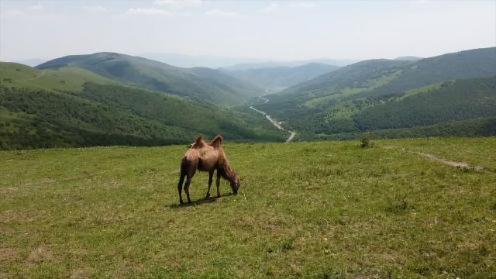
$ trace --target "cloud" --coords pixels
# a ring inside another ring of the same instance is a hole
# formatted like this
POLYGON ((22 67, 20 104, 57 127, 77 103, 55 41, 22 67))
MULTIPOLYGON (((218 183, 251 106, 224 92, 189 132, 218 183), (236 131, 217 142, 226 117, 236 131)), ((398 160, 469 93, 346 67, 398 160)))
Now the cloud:
POLYGON ((15 9, 9 9, 4 11, 0 10, 0 15, 3 17, 12 17, 21 16, 25 14, 23 11, 15 9))
POLYGON ((43 9, 43 5, 42 5, 38 2, 37 4, 29 6, 28 8, 31 10, 41 10, 43 9))
POLYGON ((132 15, 161 15, 165 16, 180 15, 189 15, 185 10, 191 8, 195 8, 199 7, 203 4, 202 0, 155 0, 153 3, 155 6, 143 8, 129 8, 125 14, 132 15))
POLYGON ((429 0, 413 0, 415 1, 410 1, 414 4, 428 4, 432 2, 429 0))
POLYGON ((277 3, 273 2, 271 3, 265 7, 259 10, 260 14, 261 13, 269 14, 272 13, 276 11, 280 8, 280 5, 277 3))
POLYGON ((172 9, 177 9, 196 8, 202 6, 203 3, 202 0, 155 0, 154 3, 156 5, 161 6, 172 9))
POLYGON ((258 11, 259 13, 270 14, 274 13, 282 9, 291 8, 307 9, 314 8, 317 6, 314 2, 302 1, 294 2, 288 1, 286 5, 281 5, 280 2, 271 2, 270 4, 263 8, 258 11))
POLYGON ((133 15, 160 15, 169 16, 174 14, 170 12, 162 9, 152 8, 129 8, 126 12, 126 14, 133 15))
POLYGON ((226 17, 230 18, 239 16, 239 14, 235 12, 221 10, 219 9, 213 9, 205 12, 205 15, 215 17, 226 17))
POLYGON ((290 7, 295 8, 307 8, 305 9, 311 8, 315 8, 317 5, 313 2, 303 1, 299 1, 301 2, 293 2, 289 4, 290 7))
POLYGON ((102 6, 84 6, 83 8, 86 12, 95 13, 100 13, 107 12, 108 9, 102 6))

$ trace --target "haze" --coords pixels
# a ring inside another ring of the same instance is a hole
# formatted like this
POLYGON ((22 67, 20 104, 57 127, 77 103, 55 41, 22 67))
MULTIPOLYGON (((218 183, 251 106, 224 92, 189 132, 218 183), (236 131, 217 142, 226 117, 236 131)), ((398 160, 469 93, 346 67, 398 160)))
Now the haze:
POLYGON ((173 53, 193 55, 210 55, 222 57, 280 60, 297 60, 321 58, 346 59, 392 58, 400 56, 414 56, 427 57, 460 50, 494 46, 496 42, 496 1, 270 1, 202 1, 198 0, 178 1, 168 0, 142 1, 9 1, 1 0, 0 5, 0 61, 15 61, 35 58, 48 59, 66 55, 110 51, 138 55, 149 53, 173 53))

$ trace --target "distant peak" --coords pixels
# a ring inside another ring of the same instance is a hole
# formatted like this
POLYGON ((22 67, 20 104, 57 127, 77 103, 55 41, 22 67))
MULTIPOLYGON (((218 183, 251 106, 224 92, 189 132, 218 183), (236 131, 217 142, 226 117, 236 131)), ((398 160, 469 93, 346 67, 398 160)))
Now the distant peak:
POLYGON ((408 61, 415 61, 423 59, 422 57, 410 56, 400 56, 402 57, 398 57, 393 60, 408 61))
POLYGON ((124 54, 113 52, 97 52, 99 53, 89 54, 93 56, 108 57, 114 58, 126 56, 129 56, 124 54))

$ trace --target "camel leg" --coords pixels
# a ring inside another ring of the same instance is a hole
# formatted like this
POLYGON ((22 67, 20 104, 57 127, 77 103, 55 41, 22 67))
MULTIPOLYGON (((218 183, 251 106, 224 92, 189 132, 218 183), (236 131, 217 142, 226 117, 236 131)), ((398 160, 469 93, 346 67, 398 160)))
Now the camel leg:
POLYGON ((181 172, 179 181, 178 186, 179 200, 180 204, 183 204, 182 193, 182 188, 185 176, 187 175, 182 173, 181 172))
POLYGON ((191 183, 192 177, 194 176, 195 172, 195 170, 191 171, 193 172, 188 173, 187 177, 186 178, 186 182, 184 188, 185 191, 187 196, 188 203, 192 203, 191 202, 189 191, 189 187, 191 183))
POLYGON ((210 170, 212 171, 209 171, 208 189, 205 199, 208 199, 210 196, 210 191, 212 183, 212 179, 214 171, 215 170, 210 170))
POLYGON ((217 169, 216 187, 217 191, 217 197, 220 197, 220 192, 219 188, 220 184, 220 178, 221 176, 219 170, 217 169))
POLYGON ((188 203, 192 203, 191 202, 189 191, 189 187, 191 182, 191 177, 189 176, 187 176, 186 181, 184 188, 185 192, 187 196, 187 199, 188 203))

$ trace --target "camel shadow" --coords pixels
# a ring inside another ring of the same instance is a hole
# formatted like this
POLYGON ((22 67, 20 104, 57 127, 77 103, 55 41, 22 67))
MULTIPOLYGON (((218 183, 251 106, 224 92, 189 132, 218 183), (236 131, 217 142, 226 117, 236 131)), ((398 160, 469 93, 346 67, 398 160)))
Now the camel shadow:
POLYGON ((185 203, 181 204, 175 203, 168 205, 169 208, 174 209, 187 207, 203 205, 204 204, 208 204, 216 202, 218 198, 219 199, 225 197, 231 196, 235 195, 232 193, 224 193, 226 194, 221 194, 220 198, 216 196, 208 198, 201 198, 191 202, 192 203, 185 203))

